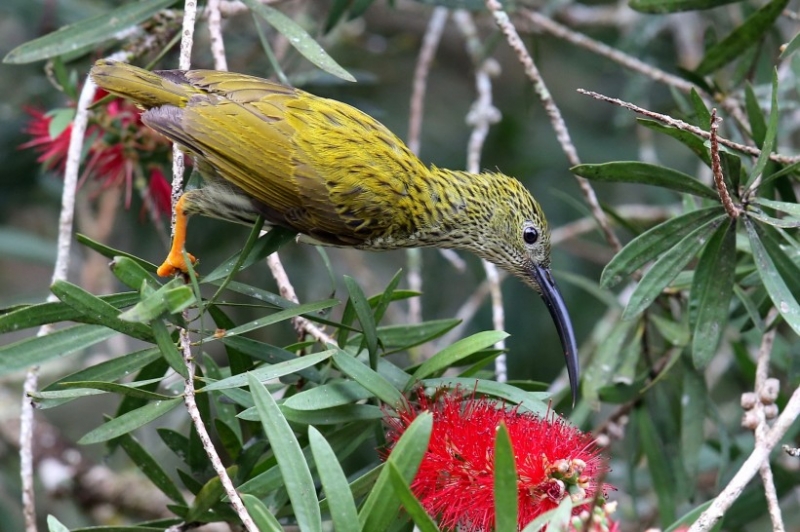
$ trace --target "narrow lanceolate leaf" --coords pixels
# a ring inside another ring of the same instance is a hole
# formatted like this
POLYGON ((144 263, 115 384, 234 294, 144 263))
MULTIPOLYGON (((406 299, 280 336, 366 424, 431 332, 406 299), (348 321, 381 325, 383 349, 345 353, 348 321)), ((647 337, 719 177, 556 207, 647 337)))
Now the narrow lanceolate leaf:
POLYGON ((384 403, 391 406, 395 406, 403 403, 404 399, 403 395, 384 377, 344 351, 338 350, 333 356, 334 362, 339 369, 372 393, 384 403))
POLYGON ((501 423, 496 432, 494 464, 494 494, 495 516, 495 531, 500 532, 514 532, 518 530, 518 504, 517 473, 513 449, 509 434, 505 424, 501 423))
MULTIPOLYGON (((411 483, 427 450, 433 425, 433 415, 429 412, 422 412, 407 428, 392 450, 387 462, 394 465, 407 483, 411 483)), ((400 507, 400 502, 394 495, 394 489, 390 479, 388 468, 383 467, 359 514, 359 520, 362 531, 380 531, 387 530, 390 523, 395 519, 400 507)))
POLYGON ((405 511, 416 525, 415 530, 422 532, 440 532, 435 523, 423 506, 413 493, 409 485, 402 476, 394 464, 388 463, 385 468, 389 470, 389 475, 392 486, 405 511))
POLYGON ((707 166, 711 166, 710 152, 705 140, 690 132, 663 124, 650 119, 637 118, 637 123, 652 130, 660 132, 673 138, 685 145, 703 161, 707 166))
MULTIPOLYGON (((196 302, 195 296, 190 286, 183 284, 177 279, 161 287, 157 290, 143 297, 139 303, 118 316, 122 320, 137 323, 148 323, 167 313, 172 314, 181 312, 196 302)), ((145 289, 149 286, 146 282, 142 284, 145 289)), ((143 294, 147 292, 143 290, 143 294)))
POLYGON ((105 326, 135 338, 146 341, 153 341, 153 336, 149 328, 142 324, 133 323, 119 319, 120 311, 110 304, 74 284, 64 281, 56 281, 51 287, 51 291, 62 301, 80 313, 88 320, 105 326))
POLYGON ((155 319, 151 324, 152 330, 157 344, 162 355, 169 365, 180 375, 185 379, 188 378, 188 370, 182 354, 179 350, 168 329, 165 322, 159 319, 155 319))
POLYGON ((167 401, 157 401, 149 403, 142 407, 128 412, 110 420, 99 427, 91 431, 82 437, 78 443, 83 445, 102 442, 115 438, 128 433, 158 418, 170 411, 181 403, 181 398, 177 398, 167 401))
POLYGON ((309 443, 328 504, 333 525, 333 529, 339 532, 359 532, 358 515, 357 508, 346 477, 337 457, 330 445, 321 433, 311 425, 308 429, 309 443))
POLYGON ((618 253, 612 259, 605 268, 601 276, 600 285, 605 288, 614 286, 651 260, 670 249, 694 230, 723 213, 721 205, 697 210, 671 219, 652 228, 633 239, 618 253))
POLYGON ((204 392, 242 387, 248 383, 250 375, 261 381, 266 381, 274 379, 297 372, 317 364, 327 359, 333 355, 334 350, 328 350, 323 352, 311 354, 291 360, 272 365, 264 365, 246 374, 238 374, 206 385, 202 390, 204 392))
POLYGON ((354 82, 357 80, 332 58, 327 53, 306 31, 295 22, 279 11, 256 0, 243 0, 243 3, 249 7, 251 11, 261 17, 287 38, 290 44, 308 60, 326 72, 345 80, 354 82))
POLYGON ((275 517, 260 499, 250 494, 242 494, 241 498, 247 510, 260 532, 284 532, 283 528, 275 517))
POLYGON ((64 27, 54 32, 23 44, 9 52, 3 60, 4 63, 22 64, 50 58, 74 51, 86 46, 94 44, 110 39, 123 30, 146 20, 159 11, 168 7, 176 2, 176 0, 142 0, 138 2, 130 2, 112 11, 64 27))
POLYGON ((796 333, 800 335, 800 306, 778 271, 772 259, 766 250, 762 242, 754 224, 749 218, 745 216, 745 223, 751 248, 758 272, 766 289, 776 308, 782 317, 796 333))
POLYGON ((683 269, 690 262, 705 243, 707 239, 727 217, 720 216, 694 230, 669 250, 661 255, 651 268, 645 274, 630 297, 627 307, 623 312, 622 319, 633 319, 651 305, 655 299, 662 291, 683 269))
MULTIPOLYGON (((265 316, 226 331, 224 336, 231 336, 246 333, 267 326, 304 314, 308 314, 332 307, 339 303, 338 300, 332 299, 304 304, 265 316)), ((203 340, 208 341, 216 339, 213 335, 203 340)))
POLYGON ((633 9, 645 13, 657 14, 710 9, 739 1, 740 0, 631 0, 628 5, 633 9))
POLYGON ((715 353, 718 345, 728 321, 730 302, 732 297, 736 262, 736 222, 731 222, 720 226, 708 242, 700 257, 694 276, 690 296, 697 310, 695 319, 692 346, 692 353, 695 368, 704 369, 715 353))
POLYGON ((754 198, 753 202, 759 205, 777 210, 788 214, 793 217, 800 219, 800 204, 795 203, 771 200, 766 198, 756 197, 758 198, 754 198))
POLYGON ((570 170, 575 174, 591 180, 603 182, 619 182, 636 183, 656 186, 715 200, 719 198, 716 192, 690 175, 662 166, 634 161, 620 161, 600 164, 587 164, 575 166, 570 170))
MULTIPOLYGON (((770 116, 763 144, 761 147, 761 152, 747 179, 745 184, 745 188, 749 188, 762 173, 768 162, 776 141, 778 126, 778 113, 779 109, 777 97, 778 93, 778 80, 777 69, 773 69, 772 84, 771 107, 770 116)), ((783 1, 784 7, 787 3, 783 1)), ((783 0, 773 0, 779 2, 783 0)))
POLYGON ((285 487, 292 505, 293 513, 301 530, 311 532, 320 532, 322 528, 321 517, 313 479, 297 438, 272 397, 261 382, 251 375, 248 382, 262 425, 280 469, 285 487))
POLYGON ((648 460, 648 469, 659 501, 658 508, 662 526, 666 526, 671 523, 674 518, 676 505, 674 492, 675 478, 671 473, 666 450, 663 443, 658 434, 653 421, 645 408, 640 408, 635 411, 635 425, 638 425, 639 431, 640 444, 648 460))
POLYGON ((120 445, 129 457, 136 465, 139 471, 143 473, 152 483, 168 497, 175 502, 182 505, 186 504, 183 495, 170 477, 164 470, 156 459, 130 434, 124 434, 120 439, 120 445))
MULTIPOLYGON (((62 302, 48 302, 39 304, 23 306, 0 315, 0 334, 62 321, 77 321, 85 315, 62 302)), ((134 292, 125 292, 98 297, 105 302, 117 309, 135 304, 139 299, 139 294, 134 292)))
POLYGON ((684 365, 680 411, 681 433, 680 446, 681 460, 690 479, 695 479, 699 470, 701 451, 705 441, 705 436, 703 428, 705 423, 708 392, 702 375, 690 368, 684 365))
POLYGON ((5 346, 0 347, 0 375, 46 362, 51 359, 65 356, 89 347, 118 334, 116 331, 100 325, 79 325, 60 330, 44 336, 28 338, 5 346))
POLYGON ((370 364, 373 370, 377 368, 378 348, 378 339, 375 320, 370 306, 362 290, 356 281, 349 276, 345 276, 344 280, 355 312, 361 325, 369 354, 370 364))
POLYGON ((455 365, 461 360, 483 349, 487 348, 508 337, 508 333, 501 331, 491 330, 493 331, 484 331, 458 341, 442 350, 426 361, 417 369, 413 376, 415 380, 427 378, 431 375, 455 365))
POLYGON ((710 74, 739 57, 749 48, 759 42, 772 27, 774 23, 788 4, 788 0, 773 0, 750 16, 744 23, 707 51, 705 56, 695 71, 698 75, 703 76, 710 74))

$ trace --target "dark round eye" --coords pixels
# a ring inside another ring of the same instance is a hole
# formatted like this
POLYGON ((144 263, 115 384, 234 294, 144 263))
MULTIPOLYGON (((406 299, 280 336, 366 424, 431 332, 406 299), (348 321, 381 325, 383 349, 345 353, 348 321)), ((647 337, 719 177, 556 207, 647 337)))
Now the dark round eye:
POLYGON ((533 227, 529 226, 524 228, 523 233, 523 238, 525 243, 531 245, 536 243, 539 237, 539 232, 533 227))

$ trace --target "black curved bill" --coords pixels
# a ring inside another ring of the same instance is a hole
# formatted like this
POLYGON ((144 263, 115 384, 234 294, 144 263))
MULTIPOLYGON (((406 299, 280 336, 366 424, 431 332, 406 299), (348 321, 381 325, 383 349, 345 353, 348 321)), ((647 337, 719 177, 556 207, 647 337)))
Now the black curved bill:
POLYGON ((564 352, 572 395, 573 407, 577 400, 578 390, 579 366, 578 351, 570 317, 558 287, 553 278, 550 269, 539 266, 533 266, 529 272, 536 281, 541 290, 541 295, 544 300, 556 326, 564 352))

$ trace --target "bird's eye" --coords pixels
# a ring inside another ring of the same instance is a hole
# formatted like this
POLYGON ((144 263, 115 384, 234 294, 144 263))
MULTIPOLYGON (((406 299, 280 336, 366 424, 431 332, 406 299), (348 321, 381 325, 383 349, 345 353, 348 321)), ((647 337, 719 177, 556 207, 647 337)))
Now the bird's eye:
POLYGON ((539 233, 533 226, 529 226, 524 228, 523 233, 523 238, 525 243, 529 245, 535 244, 539 237, 539 233))

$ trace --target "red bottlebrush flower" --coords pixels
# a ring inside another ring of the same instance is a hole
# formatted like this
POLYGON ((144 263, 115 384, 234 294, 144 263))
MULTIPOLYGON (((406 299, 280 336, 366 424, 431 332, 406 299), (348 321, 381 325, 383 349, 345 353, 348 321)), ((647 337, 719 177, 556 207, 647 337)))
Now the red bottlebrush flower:
MULTIPOLYGON (((503 422, 507 428, 514 452, 518 476, 519 529, 523 528, 542 513, 555 508, 564 497, 570 496, 576 501, 594 498, 600 489, 604 495, 609 486, 598 486, 598 479, 609 469, 592 438, 553 414, 543 418, 528 412, 520 412, 518 408, 508 408, 498 401, 466 395, 460 389, 439 391, 432 400, 419 391, 417 403, 399 409, 398 417, 385 419, 390 428, 387 437, 392 447, 420 412, 429 411, 433 414, 433 427, 429 445, 411 488, 431 516, 438 519, 442 529, 469 532, 488 532, 494 529, 494 448, 497 427, 503 422)), ((574 516, 589 510, 587 504, 574 509, 574 516)))
POLYGON ((150 176, 147 194, 156 212, 160 214, 171 214, 171 185, 159 167, 153 167, 150 171, 150 176))
POLYGON ((32 148, 39 153, 37 161, 49 169, 55 168, 60 170, 64 169, 72 130, 72 124, 67 125, 54 139, 50 137, 50 128, 53 117, 37 109, 29 108, 25 111, 31 116, 31 120, 23 131, 30 135, 33 139, 20 145, 20 149, 32 148))

